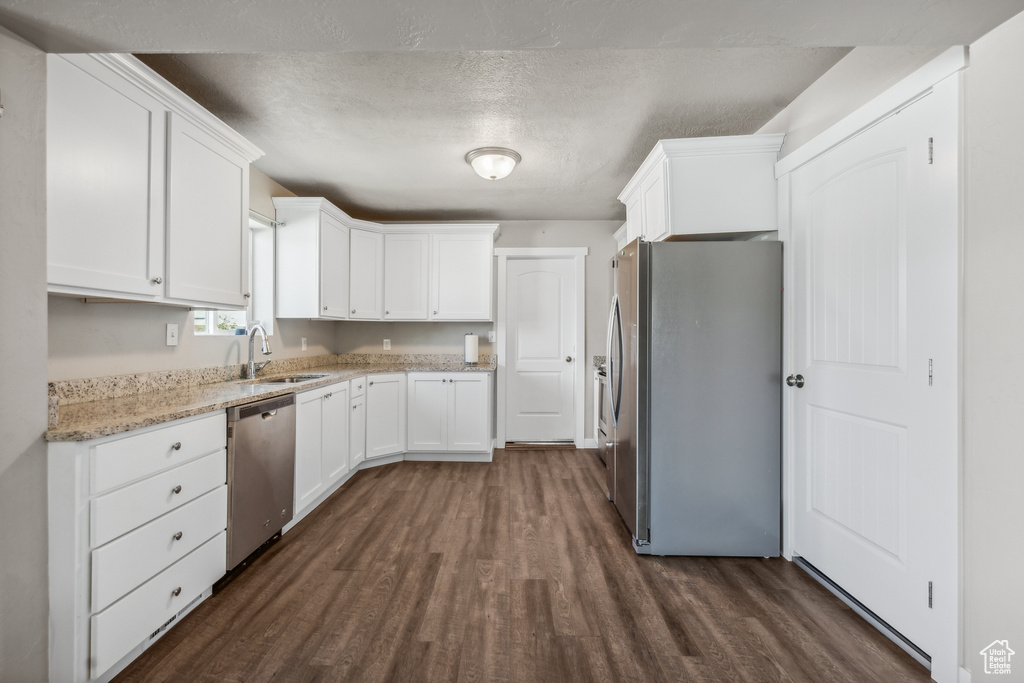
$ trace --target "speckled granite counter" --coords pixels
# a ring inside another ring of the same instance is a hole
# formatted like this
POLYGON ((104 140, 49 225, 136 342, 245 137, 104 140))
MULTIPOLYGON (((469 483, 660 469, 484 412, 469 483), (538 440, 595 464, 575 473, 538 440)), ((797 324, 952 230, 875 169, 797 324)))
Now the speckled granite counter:
POLYGON ((50 383, 50 425, 46 435, 47 441, 82 441, 124 432, 255 401, 305 390, 368 374, 418 371, 469 372, 494 371, 497 357, 481 354, 478 365, 466 365, 459 354, 433 355, 345 354, 303 359, 290 359, 267 367, 257 380, 227 380, 240 375, 240 366, 130 375, 50 383), (261 382, 278 376, 298 373, 326 375, 321 378, 295 384, 265 384, 261 382))

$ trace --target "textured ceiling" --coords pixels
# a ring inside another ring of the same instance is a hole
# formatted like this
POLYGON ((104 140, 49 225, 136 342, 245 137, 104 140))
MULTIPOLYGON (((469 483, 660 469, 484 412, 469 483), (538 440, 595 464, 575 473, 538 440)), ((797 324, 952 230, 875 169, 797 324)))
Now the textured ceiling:
POLYGON ((0 23, 50 51, 213 52, 364 51, 389 50, 458 50, 706 48, 719 47, 901 45, 948 45, 968 43, 1024 9, 1018 0, 0 0, 0 23))
POLYGON ((615 198, 656 140, 663 138, 753 133, 853 47, 968 44, 1024 8, 1022 0, 454 0, 0 0, 0 24, 51 52, 105 51, 141 53, 147 63, 267 152, 255 166, 298 194, 326 196, 354 216, 382 220, 622 219, 625 211, 615 198), (493 183, 477 178, 463 159, 472 147, 504 145, 520 151, 524 160, 508 179, 493 183))
POLYGON ((354 216, 372 219, 605 219, 625 216, 616 197, 656 141, 665 138, 752 133, 843 55, 844 49, 738 48, 723 50, 575 50, 496 52, 384 52, 368 53, 147 56, 144 60, 267 152, 255 166, 298 194, 326 196, 354 216), (475 146, 513 147, 524 159, 511 176, 496 183, 479 179, 463 158, 475 146))

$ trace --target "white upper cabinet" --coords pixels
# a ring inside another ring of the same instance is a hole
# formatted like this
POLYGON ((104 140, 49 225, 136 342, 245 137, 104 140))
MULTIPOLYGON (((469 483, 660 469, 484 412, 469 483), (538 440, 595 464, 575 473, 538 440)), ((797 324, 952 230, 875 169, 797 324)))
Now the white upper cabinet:
POLYGON ((351 228, 350 235, 350 318, 364 320, 381 320, 383 311, 384 237, 381 233, 359 228, 351 228))
POLYGON ((248 165, 263 153, 130 55, 48 55, 47 72, 47 219, 49 291, 68 295, 156 302, 199 307, 242 308, 248 303, 248 165))
POLYGON ((273 199, 279 226, 275 229, 277 266, 276 285, 277 317, 339 320, 349 318, 349 229, 345 222, 350 218, 323 198, 278 197, 273 199))
POLYGON ((48 280, 51 291, 75 292, 80 288, 102 294, 155 300, 163 294, 164 224, 165 115, 163 106, 158 100, 93 59, 83 56, 68 59, 50 54, 47 65, 47 168, 48 280))
POLYGON ((674 236, 769 231, 777 230, 777 201, 774 168, 784 136, 780 134, 677 139, 659 141, 618 198, 627 206, 627 234, 630 241, 639 237, 652 241, 661 241, 674 236))
POLYGON ((492 320, 492 309, 493 231, 478 233, 436 233, 431 236, 432 249, 431 255, 430 304, 431 320, 492 320))
POLYGON ((248 221, 249 199, 249 161, 212 135, 175 113, 169 114, 167 198, 167 296, 185 303, 205 303, 215 306, 245 307, 248 302, 249 234, 248 221))
POLYGON ((385 260, 384 281, 384 320, 428 320, 428 289, 430 250, 430 235, 423 233, 393 233, 384 235, 384 256, 385 260))

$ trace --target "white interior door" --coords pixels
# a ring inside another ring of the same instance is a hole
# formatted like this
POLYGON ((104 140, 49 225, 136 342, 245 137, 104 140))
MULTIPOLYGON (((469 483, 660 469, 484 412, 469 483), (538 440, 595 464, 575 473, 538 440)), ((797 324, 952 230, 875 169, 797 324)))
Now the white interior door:
POLYGON ((576 281, 574 258, 510 259, 507 265, 506 288, 507 305, 506 350, 507 377, 506 400, 506 440, 511 441, 572 441, 574 436, 574 379, 577 350, 575 345, 576 311, 576 281))
POLYGON ((792 379, 801 374, 805 385, 787 389, 792 406, 794 459, 792 549, 933 658, 933 676, 945 681, 956 671, 957 397, 957 102, 955 85, 937 91, 791 173, 791 194, 794 303, 792 379), (943 659, 940 674, 935 657, 943 659))

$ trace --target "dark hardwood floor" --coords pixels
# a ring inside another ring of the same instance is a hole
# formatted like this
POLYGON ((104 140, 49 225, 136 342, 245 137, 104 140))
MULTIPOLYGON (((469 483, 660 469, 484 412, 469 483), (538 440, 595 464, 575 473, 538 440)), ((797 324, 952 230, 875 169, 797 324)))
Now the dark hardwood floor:
POLYGON ((633 554, 625 528, 604 493, 603 470, 594 451, 552 450, 498 451, 490 464, 405 462, 362 471, 226 587, 202 604, 129 667, 115 681, 640 681, 852 681, 928 681, 929 673, 789 561, 778 559, 680 558, 641 557, 633 554))

